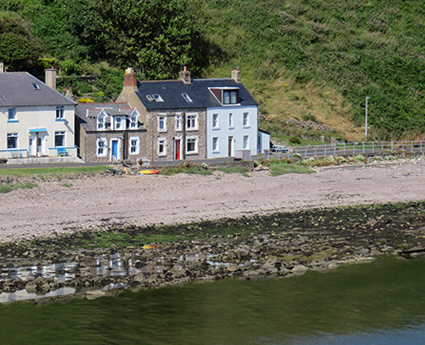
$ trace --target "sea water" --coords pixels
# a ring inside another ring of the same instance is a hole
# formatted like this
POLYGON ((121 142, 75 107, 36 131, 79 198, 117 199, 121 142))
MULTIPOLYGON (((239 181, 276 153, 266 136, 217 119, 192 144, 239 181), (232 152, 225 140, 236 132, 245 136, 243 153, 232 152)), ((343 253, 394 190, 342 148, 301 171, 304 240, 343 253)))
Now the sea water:
POLYGON ((0 305, 0 344, 9 344, 186 344, 308 344, 425 344, 425 260, 420 259, 408 261, 386 256, 371 263, 346 265, 334 270, 319 272, 308 272, 302 276, 278 279, 217 281, 212 283, 200 283, 135 292, 127 291, 116 297, 102 297, 95 300, 76 299, 40 305, 28 302, 0 305))

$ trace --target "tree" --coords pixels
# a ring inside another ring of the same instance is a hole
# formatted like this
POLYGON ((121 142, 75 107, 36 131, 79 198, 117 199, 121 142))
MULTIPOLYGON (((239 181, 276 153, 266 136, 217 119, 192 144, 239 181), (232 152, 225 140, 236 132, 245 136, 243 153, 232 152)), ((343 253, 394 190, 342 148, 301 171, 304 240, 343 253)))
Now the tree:
POLYGON ((110 60, 113 64, 122 67, 132 66, 140 69, 146 77, 162 79, 175 76, 181 64, 195 64, 200 48, 205 46, 197 27, 194 8, 195 4, 190 0, 77 0, 81 2, 87 1, 83 15, 75 18, 74 23, 79 36, 83 43, 90 47, 91 56, 110 60))
POLYGON ((12 12, 4 12, 0 12, 0 61, 4 62, 6 66, 10 67, 14 70, 23 70, 33 66, 40 55, 40 44, 36 37, 32 36, 30 24, 23 19, 20 15, 12 12))

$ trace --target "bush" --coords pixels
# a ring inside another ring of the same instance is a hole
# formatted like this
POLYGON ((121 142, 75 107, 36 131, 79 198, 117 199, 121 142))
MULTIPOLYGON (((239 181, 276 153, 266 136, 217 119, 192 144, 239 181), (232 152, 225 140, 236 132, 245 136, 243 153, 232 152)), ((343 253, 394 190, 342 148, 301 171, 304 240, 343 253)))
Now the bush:
POLYGON ((289 142, 292 144, 295 144, 300 145, 301 143, 301 139, 298 137, 293 136, 289 138, 289 142))

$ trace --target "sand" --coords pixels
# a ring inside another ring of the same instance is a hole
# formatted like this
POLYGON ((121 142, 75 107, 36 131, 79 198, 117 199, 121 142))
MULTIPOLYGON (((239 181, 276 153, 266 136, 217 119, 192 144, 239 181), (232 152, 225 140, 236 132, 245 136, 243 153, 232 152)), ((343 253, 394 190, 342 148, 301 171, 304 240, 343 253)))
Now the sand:
POLYGON ((315 174, 291 174, 272 177, 267 171, 251 172, 249 177, 236 174, 215 173, 209 176, 179 174, 172 176, 99 176, 66 181, 73 185, 69 187, 63 186, 63 182, 40 182, 36 188, 16 190, 5 194, 0 194, 0 241, 5 242, 76 231, 83 229, 96 229, 118 223, 136 225, 185 223, 200 220, 248 216, 303 209, 348 205, 394 202, 416 201, 425 199, 425 160, 407 162, 400 162, 389 164, 373 164, 368 166, 330 167, 317 169, 315 174))

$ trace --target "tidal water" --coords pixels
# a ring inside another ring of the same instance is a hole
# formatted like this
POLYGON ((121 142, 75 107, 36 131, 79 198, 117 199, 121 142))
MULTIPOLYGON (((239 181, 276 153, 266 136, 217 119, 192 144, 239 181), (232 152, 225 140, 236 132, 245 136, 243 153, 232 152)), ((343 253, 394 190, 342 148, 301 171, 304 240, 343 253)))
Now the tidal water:
POLYGON ((192 284, 180 287, 172 287, 136 292, 125 292, 116 297, 102 297, 95 300, 76 299, 40 305, 24 302, 0 305, 0 344, 171 344, 232 344, 308 344, 425 344, 425 260, 420 259, 409 261, 388 257, 366 264, 346 265, 335 270, 319 272, 308 272, 302 276, 287 278, 245 281, 233 280, 192 284))

